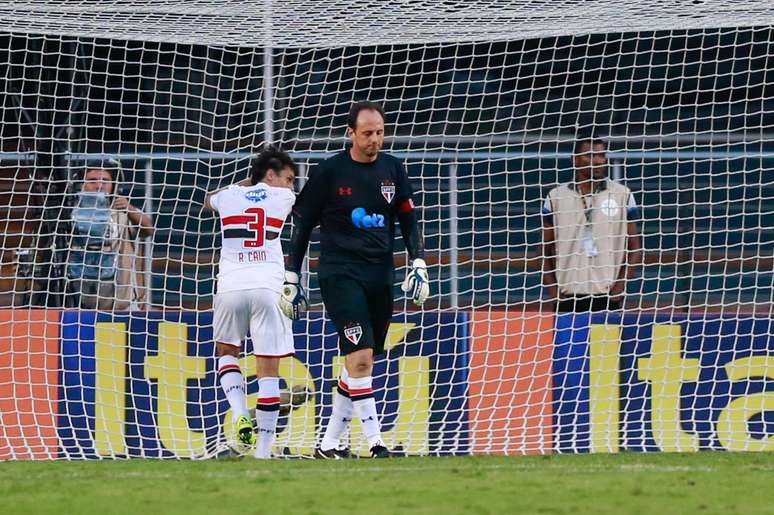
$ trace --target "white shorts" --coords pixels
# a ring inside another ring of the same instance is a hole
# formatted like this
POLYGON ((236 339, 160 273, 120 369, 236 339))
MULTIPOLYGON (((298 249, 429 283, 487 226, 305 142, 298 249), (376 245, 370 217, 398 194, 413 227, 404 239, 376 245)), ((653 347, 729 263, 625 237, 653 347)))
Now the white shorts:
POLYGON ((280 294, 269 289, 252 289, 217 293, 214 300, 214 338, 215 342, 240 346, 250 330, 254 355, 265 357, 281 357, 294 355, 294 343, 291 321, 281 311, 278 304, 280 294))

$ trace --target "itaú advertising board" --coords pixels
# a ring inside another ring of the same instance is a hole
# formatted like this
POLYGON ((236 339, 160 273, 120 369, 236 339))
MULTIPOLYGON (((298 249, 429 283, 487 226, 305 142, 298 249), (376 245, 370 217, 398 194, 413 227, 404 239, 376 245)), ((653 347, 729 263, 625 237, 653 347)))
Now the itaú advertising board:
POLYGON ((613 314, 561 315, 556 318, 553 364, 554 444, 557 452, 680 451, 716 450, 753 451, 774 450, 774 322, 769 318, 704 316, 698 317, 613 314))
MULTIPOLYGON (((57 415, 61 457, 80 458, 121 457, 201 458, 212 456, 225 449, 231 419, 228 405, 217 383, 211 312, 105 314, 85 311, 64 311, 61 320, 61 382, 57 415)), ((468 321, 466 313, 427 313, 396 316, 391 328, 387 353, 376 362, 373 376, 376 399, 386 443, 410 454, 465 454, 469 452, 465 404, 468 376, 468 321)), ((283 359, 281 389, 307 392, 297 407, 280 420, 278 443, 293 454, 311 454, 331 413, 332 394, 341 361, 338 356, 336 332, 331 324, 313 312, 308 319, 295 322, 296 357, 283 359)), ((242 357, 242 369, 247 377, 248 405, 254 404, 258 389, 253 356, 242 357)), ((353 443, 361 441, 359 427, 355 424, 353 443)), ((354 451, 367 451, 355 445, 354 451)))
MULTIPOLYGON (((374 372, 377 402, 387 444, 412 454, 508 454, 572 452, 739 450, 757 451, 774 449, 774 322, 769 318, 630 314, 558 315, 480 310, 472 314, 433 312, 395 316, 385 356, 378 360, 374 372)), ((225 450, 231 429, 228 405, 216 380, 211 312, 112 313, 47 310, 0 310, 0 459, 26 459, 140 457, 207 458, 225 450)), ((333 389, 341 365, 334 328, 317 313, 295 324, 297 356, 283 361, 281 389, 303 392, 294 409, 280 417, 278 443, 294 454, 307 454, 314 448, 330 415, 333 389)), ((251 405, 258 391, 253 358, 247 354, 242 360, 251 405)), ((356 452, 365 452, 357 425, 350 440, 356 452)))

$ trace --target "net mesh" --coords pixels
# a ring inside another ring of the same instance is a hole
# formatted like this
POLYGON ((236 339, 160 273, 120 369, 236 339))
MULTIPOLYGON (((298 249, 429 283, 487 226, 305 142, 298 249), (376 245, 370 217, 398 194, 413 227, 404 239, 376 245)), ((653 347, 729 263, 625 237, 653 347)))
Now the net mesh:
POLYGON ((365 6, 360 2, 340 0, 317 4, 297 0, 277 1, 226 0, 215 4, 209 1, 88 1, 68 2, 45 0, 0 2, 0 19, 7 31, 223 46, 248 46, 284 48, 311 48, 371 45, 386 41, 401 44, 451 42, 498 41, 579 34, 637 31, 750 26, 771 22, 772 6, 764 0, 740 0, 733 2, 718 0, 659 0, 650 2, 613 0, 518 1, 495 0, 449 1, 437 2, 417 0, 386 2, 365 6))
MULTIPOLYGON (((774 122, 772 8, 765 2, 395 2, 376 5, 366 17, 353 2, 332 2, 329 9, 303 2, 0 2, 2 91, 2 200, 0 350, 0 458, 209 457, 223 454, 233 442, 228 406, 216 381, 211 310, 220 242, 218 221, 201 209, 205 192, 245 178, 250 156, 262 141, 280 142, 301 165, 300 184, 317 163, 343 147, 347 111, 354 100, 382 102, 388 114, 387 150, 405 162, 420 208, 433 296, 421 312, 397 297, 387 356, 375 365, 377 402, 388 445, 416 454, 595 452, 626 450, 766 450, 772 433, 770 385, 774 187, 770 173, 774 122), (556 316, 541 303, 544 266, 541 251, 542 205, 550 189, 572 180, 572 149, 578 131, 592 130, 608 142, 609 175, 629 187, 640 207, 645 266, 628 284, 624 312, 556 316), (152 217, 152 236, 99 217, 100 198, 88 205, 79 194, 85 167, 105 167, 116 173, 115 193, 152 217), (112 265, 88 254, 85 241, 102 223, 132 251, 116 251, 112 265), (82 278, 112 270, 123 288, 105 291, 82 278)), ((333 383, 340 367, 334 328, 326 322, 315 274, 318 240, 314 236, 305 275, 313 311, 295 326, 298 356, 284 363, 278 453, 309 455, 330 415, 333 383)), ((357 452, 366 451, 356 425, 350 443, 357 452)), ((247 388, 252 403, 258 382, 250 375, 247 388)), ((252 358, 242 357, 242 371, 252 371, 252 358)), ((405 253, 396 257, 402 278, 405 253)))

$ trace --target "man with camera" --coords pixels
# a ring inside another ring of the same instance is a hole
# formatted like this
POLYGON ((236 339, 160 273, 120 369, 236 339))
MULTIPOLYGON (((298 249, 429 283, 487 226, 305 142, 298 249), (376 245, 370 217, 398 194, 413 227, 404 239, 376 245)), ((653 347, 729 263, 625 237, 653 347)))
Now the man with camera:
POLYGON ((117 179, 118 166, 116 164, 86 168, 81 189, 71 216, 72 231, 66 268, 66 306, 114 311, 145 309, 147 301, 139 246, 140 238, 152 236, 154 230, 150 216, 131 204, 127 198, 116 193, 118 188, 117 179))

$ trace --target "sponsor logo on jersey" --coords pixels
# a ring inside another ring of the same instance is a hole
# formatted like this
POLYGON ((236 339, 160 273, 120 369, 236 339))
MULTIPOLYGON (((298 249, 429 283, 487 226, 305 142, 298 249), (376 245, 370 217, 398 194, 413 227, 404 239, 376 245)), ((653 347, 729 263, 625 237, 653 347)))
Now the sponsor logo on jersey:
POLYGON ((258 190, 253 190, 249 191, 245 194, 245 198, 250 201, 255 203, 260 202, 264 200, 268 197, 268 190, 260 189, 258 190))
POLYGON ((387 203, 391 203, 395 195, 396 189, 395 184, 391 181, 388 180, 381 183, 381 192, 387 203))
POLYGON ((345 328, 344 332, 346 339, 354 345, 358 345, 363 333, 362 328, 359 323, 355 325, 351 325, 345 328))
POLYGON ((348 187, 340 186, 338 189, 338 195, 341 196, 351 196, 352 194, 352 187, 348 187))
POLYGON ((371 228, 385 228, 385 219, 384 215, 378 214, 373 214, 369 215, 364 208, 354 208, 351 214, 351 218, 354 225, 358 228, 368 229, 371 228))

